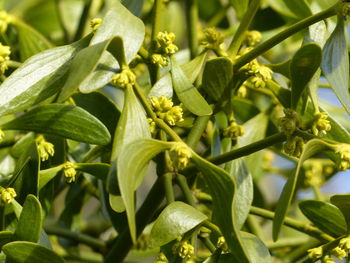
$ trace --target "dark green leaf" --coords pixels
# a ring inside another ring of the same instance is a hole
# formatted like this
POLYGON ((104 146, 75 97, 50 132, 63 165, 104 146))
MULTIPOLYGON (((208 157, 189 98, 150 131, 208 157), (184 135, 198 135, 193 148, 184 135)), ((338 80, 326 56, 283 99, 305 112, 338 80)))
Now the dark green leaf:
POLYGON ((222 57, 220 58, 215 58, 207 61, 204 69, 202 81, 202 86, 204 90, 208 93, 210 97, 217 101, 223 96, 224 92, 227 88, 231 82, 233 75, 233 65, 231 60, 227 58, 222 57))
POLYGON ((40 263, 48 263, 46 262, 55 263, 65 263, 64 259, 51 250, 41 245, 30 242, 22 241, 16 241, 7 244, 3 247, 3 251, 6 255, 8 257, 13 260, 17 263, 27 263, 31 262, 40 263))
POLYGON ((60 136, 74 140, 94 144, 99 144, 104 145, 109 143, 111 138, 107 129, 98 119, 79 107, 62 104, 51 104, 47 105, 39 106, 27 112, 13 120, 2 125, 3 130, 21 130, 32 131, 60 136))
POLYGON ((75 169, 79 171, 85 172, 94 176, 99 179, 106 182, 107 176, 111 166, 109 164, 101 163, 75 163, 76 168, 75 169))
POLYGON ((36 242, 39 240, 41 228, 42 228, 42 214, 41 205, 38 199, 33 195, 28 195, 24 203, 22 210, 15 233, 15 236, 17 240, 36 242))
POLYGON ((232 6, 235 10, 236 12, 238 17, 240 18, 244 15, 247 10, 249 2, 250 1, 234 0, 230 0, 230 2, 232 6))
POLYGON ((346 234, 347 229, 347 225, 341 212, 337 207, 331 204, 325 202, 314 200, 307 200, 299 203, 299 206, 303 214, 317 227, 321 230, 335 237, 338 237, 342 235, 346 234))
POLYGON ((171 71, 173 87, 179 99, 188 110, 194 114, 199 116, 212 115, 212 109, 196 88, 195 88, 179 66, 173 58, 172 61, 172 69, 171 71))
POLYGON ((350 113, 350 97, 348 87, 349 89, 349 61, 347 45, 345 37, 344 28, 344 21, 343 16, 339 16, 337 25, 335 29, 330 37, 327 41, 325 45, 323 50, 322 65, 322 69, 329 83, 340 101, 348 113, 350 113))
POLYGON ((127 64, 133 59, 139 50, 144 40, 145 31, 145 27, 143 23, 139 18, 135 16, 126 8, 118 1, 113 1, 113 4, 111 5, 109 10, 104 18, 102 23, 99 27, 92 40, 91 41, 91 45, 95 45, 97 44, 113 38, 113 37, 118 36, 123 40, 124 44, 125 54, 127 64))
POLYGON ((319 67, 321 63, 322 56, 322 52, 321 47, 317 44, 313 43, 309 43, 301 47, 292 58, 290 66, 291 82, 292 86, 291 107, 294 109, 296 109, 299 99, 307 85, 312 78, 319 67))
POLYGON ((311 157, 317 153, 321 152, 321 151, 329 148, 329 144, 323 140, 319 139, 311 139, 305 146, 302 154, 299 160, 295 173, 288 178, 287 182, 284 187, 280 196, 275 212, 275 216, 273 222, 273 238, 275 241, 277 240, 286 215, 291 202, 295 192, 300 170, 304 161, 311 157))
POLYGON ((349 235, 350 229, 350 195, 348 194, 337 194, 339 195, 335 195, 331 196, 330 200, 333 205, 337 206, 342 213, 345 219, 347 226, 347 231, 349 235))
POLYGON ((3 82, 0 88, 1 97, 0 98, 0 115, 4 115, 21 111, 30 107, 48 98, 56 93, 63 85, 65 80, 64 77, 69 68, 70 61, 78 51, 86 46, 90 39, 90 35, 83 39, 70 45, 55 48, 44 51, 32 57, 25 62, 3 82))
POLYGON ((208 218, 206 216, 193 207, 189 205, 182 202, 173 202, 166 207, 155 221, 150 234, 150 247, 157 247, 162 246, 171 241, 184 234, 190 230, 194 228, 208 218))
POLYGON ((144 2, 144 0, 121 0, 122 4, 126 7, 136 16, 140 16, 141 14, 142 9, 144 2))
POLYGON ((270 253, 268 249, 265 245, 259 238, 254 235, 250 233, 245 232, 241 232, 242 240, 244 244, 247 249, 250 259, 252 263, 272 263, 272 259, 270 253))
POLYGON ((20 50, 21 60, 24 61, 30 57, 45 50, 53 47, 53 45, 40 33, 30 26, 21 21, 17 19, 16 18, 13 24, 14 24, 17 30, 19 39, 20 50))
POLYGON ((145 174, 144 170, 146 166, 152 158, 161 152, 171 147, 173 144, 169 142, 158 141, 151 139, 138 139, 140 140, 135 140, 128 144, 126 146, 118 157, 117 164, 117 176, 120 190, 126 209, 130 232, 133 242, 137 241, 136 240, 135 209, 135 191, 142 181, 145 174))
POLYGON ((247 251, 242 242, 241 236, 235 220, 233 220, 234 196, 236 193, 236 188, 235 183, 227 172, 207 161, 201 157, 195 154, 193 157, 194 162, 203 175, 203 179, 208 187, 213 200, 213 213, 217 220, 217 224, 220 228, 224 236, 229 248, 242 263, 251 263, 247 251))

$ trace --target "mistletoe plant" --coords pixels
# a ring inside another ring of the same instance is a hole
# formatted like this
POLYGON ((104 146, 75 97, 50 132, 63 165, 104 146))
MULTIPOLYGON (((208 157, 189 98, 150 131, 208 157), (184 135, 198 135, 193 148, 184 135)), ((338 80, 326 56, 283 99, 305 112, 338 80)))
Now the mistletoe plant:
POLYGON ((346 114, 350 113, 349 74, 349 59, 345 31, 346 18, 350 11, 350 1, 283 0, 177 1, 153 0, 84 0, 2 0, 0 15, 0 139, 0 261, 23 263, 101 262, 210 263, 238 262, 242 263, 303 262, 350 262, 350 195, 327 195, 319 188, 340 171, 350 169, 350 127, 346 114), (286 179, 282 192, 273 203, 269 194, 274 188, 272 181, 267 179, 272 173, 286 179), (342 106, 336 107, 318 98, 319 88, 336 94, 342 106), (297 193, 302 189, 311 189, 311 200, 302 200, 297 193))

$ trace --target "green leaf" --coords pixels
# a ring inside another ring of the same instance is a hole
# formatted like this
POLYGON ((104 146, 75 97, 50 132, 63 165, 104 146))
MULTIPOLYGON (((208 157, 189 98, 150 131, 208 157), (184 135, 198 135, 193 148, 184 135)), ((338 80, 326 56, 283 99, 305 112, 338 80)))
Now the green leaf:
POLYGON ((12 231, 8 231, 4 230, 6 231, 1 231, 0 234, 0 248, 1 250, 3 246, 8 243, 15 241, 14 233, 12 231))
POLYGON ((2 125, 2 129, 7 130, 23 130, 55 135, 74 140, 88 143, 105 145, 109 143, 111 138, 107 128, 96 118, 81 108, 74 106, 62 104, 51 104, 49 105, 39 106, 29 111, 9 122, 2 125))
POLYGON ((171 71, 173 87, 179 99, 188 110, 194 114, 199 116, 212 115, 212 110, 206 101, 199 92, 192 84, 186 76, 180 67, 176 62, 174 58, 172 60, 172 67, 171 71))
MULTIPOLYGON (((102 42, 87 47, 78 52, 72 61, 70 69, 68 78, 59 95, 58 102, 64 101, 70 97, 75 91, 79 89, 82 93, 88 93, 102 87, 110 82, 112 77, 115 73, 112 67, 107 75, 100 78, 101 82, 91 85, 91 79, 87 77, 89 77, 96 69, 103 56, 104 60, 112 60, 114 59, 109 57, 112 55, 108 54, 104 55, 109 45, 113 45, 122 46, 122 41, 119 36, 114 38, 108 39, 102 42)), ((120 52, 124 52, 123 48, 121 48, 120 52)), ((117 65, 116 61, 114 60, 113 64, 117 65)))
POLYGON ((246 12, 248 7, 249 1, 235 0, 230 0, 230 2, 232 6, 235 10, 237 14, 238 18, 242 18, 242 17, 245 13, 246 12))
POLYGON ((232 61, 228 58, 222 57, 220 58, 215 58, 207 61, 204 69, 202 81, 202 87, 210 97, 217 101, 223 96, 224 92, 232 81, 233 73, 233 66, 232 61))
POLYGON ((213 213, 217 221, 216 223, 220 228, 224 236, 230 250, 234 253, 236 258, 239 258, 241 263, 251 263, 247 251, 242 242, 239 230, 236 223, 236 219, 233 218, 233 210, 235 205, 234 197, 236 193, 236 187, 235 183, 227 172, 207 161, 198 155, 194 153, 193 160, 200 171, 203 175, 203 179, 208 187, 213 200, 213 213))
POLYGON ((279 13, 292 18, 298 19, 307 17, 311 15, 312 15, 312 13, 308 4, 305 0, 268 0, 269 5, 273 8, 279 13))
POLYGON ((39 239, 42 226, 42 214, 41 205, 38 199, 33 195, 28 195, 24 203, 22 210, 15 233, 15 236, 17 240, 27 241, 32 242, 37 242, 39 239))
POLYGON ((6 244, 2 249, 5 254, 9 258, 13 260, 17 263, 27 263, 31 262, 40 263, 48 263, 46 262, 55 263, 65 263, 64 259, 51 250, 41 245, 35 243, 24 241, 17 241, 6 244))
POLYGON ((135 140, 128 144, 126 146, 120 154, 117 161, 117 174, 121 195, 123 199, 126 210, 129 226, 131 237, 134 243, 136 242, 135 208, 135 191, 142 181, 145 174, 144 169, 151 159, 161 152, 171 147, 173 143, 154 140, 152 139, 138 139, 140 140, 135 140))
POLYGON ((333 205, 337 206, 342 213, 345 219, 345 221, 347 225, 347 232, 349 235, 350 231, 350 195, 348 194, 339 194, 331 196, 330 200, 333 205))
MULTIPOLYGON (((207 56, 207 52, 203 52, 203 53, 187 63, 180 65, 180 67, 184 73, 191 83, 193 83, 201 72, 202 68, 207 56)), ((149 92, 148 97, 161 97, 159 96, 164 95, 168 98, 174 97, 173 96, 172 79, 170 73, 167 73, 158 80, 149 92)))
POLYGON ((253 199, 253 181, 252 177, 247 168, 243 160, 244 159, 237 159, 230 162, 225 165, 225 170, 233 177, 237 187, 235 197, 233 203, 233 208, 234 216, 238 229, 241 229, 246 219, 249 214, 250 207, 252 203, 253 199))
POLYGON ((70 61, 78 51, 86 46, 90 39, 90 35, 83 39, 70 45, 55 48, 44 51, 32 57, 25 62, 4 81, 0 87, 0 93, 2 94, 0 98, 0 116, 21 111, 30 107, 48 98, 53 95, 63 86, 65 79, 65 75, 69 68, 70 61))
POLYGON ((307 200, 299 203, 299 207, 303 214, 318 228, 326 233, 336 237, 346 234, 347 229, 347 225, 342 213, 337 207, 331 204, 325 202, 314 200, 307 200))
POLYGON ((245 232, 241 232, 242 240, 244 244, 247 249, 250 259, 252 263, 272 263, 272 259, 269 250, 266 246, 259 238, 254 235, 250 233, 245 232))
POLYGON ((126 63, 128 63, 135 57, 141 46, 144 40, 145 31, 145 27, 143 23, 139 18, 135 16, 126 8, 118 1, 114 1, 104 18, 102 23, 99 27, 92 40, 91 41, 91 45, 97 44, 113 38, 113 37, 118 36, 123 40, 124 44, 126 63))
POLYGON ((17 19, 16 18, 12 24, 16 27, 19 39, 20 50, 21 60, 24 61, 30 57, 45 50, 53 47, 53 46, 43 35, 33 28, 25 23, 17 19))
POLYGON ((103 181, 106 181, 108 173, 111 167, 109 164, 103 163, 75 163, 73 164, 77 167, 75 169, 79 171, 85 172, 96 177, 97 178, 103 181))
POLYGON ((119 195, 115 195, 109 194, 109 202, 111 207, 115 212, 120 213, 124 212, 126 210, 122 197, 119 195))
POLYGON ((349 89, 349 62, 347 45, 344 30, 344 21, 343 16, 339 16, 337 25, 335 29, 330 37, 327 41, 325 45, 323 50, 322 63, 322 68, 323 72, 332 88, 340 101, 348 113, 350 113, 350 97, 348 87, 349 89))
POLYGON ((194 228, 200 224, 208 217, 193 207, 185 203, 177 201, 170 204, 164 209, 155 221, 151 230, 149 243, 151 247, 157 247, 162 246, 182 235, 194 228))
POLYGON ((324 140, 316 139, 311 139, 305 146, 302 154, 300 157, 295 173, 289 177, 283 189, 276 207, 274 220, 273 221, 273 238, 275 241, 277 240, 286 215, 291 202, 295 192, 300 170, 304 161, 316 154, 326 149, 328 149, 330 144, 326 143, 324 140))
POLYGON ((121 0, 122 4, 126 7, 136 16, 140 16, 141 14, 142 9, 144 2, 144 0, 121 0))
POLYGON ((293 57, 290 65, 291 83, 292 87, 291 106, 294 109, 296 109, 299 100, 304 90, 309 82, 312 78, 319 67, 321 63, 322 53, 321 47, 317 44, 313 43, 308 43, 310 44, 303 45, 296 53, 293 57))
POLYGON ((62 170, 62 166, 61 165, 55 167, 43 170, 40 170, 39 175, 39 187, 38 185, 39 191, 50 181, 62 170))

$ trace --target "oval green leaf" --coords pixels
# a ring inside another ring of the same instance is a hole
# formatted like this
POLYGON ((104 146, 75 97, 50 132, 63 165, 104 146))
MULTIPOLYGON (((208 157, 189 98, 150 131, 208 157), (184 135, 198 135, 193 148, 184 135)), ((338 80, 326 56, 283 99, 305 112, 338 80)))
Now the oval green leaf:
POLYGON ((321 67, 322 67, 323 72, 332 88, 340 101, 348 113, 350 113, 350 106, 349 83, 349 61, 347 45, 344 30, 344 21, 343 16, 339 16, 337 25, 335 29, 326 43, 323 50, 322 63, 321 67))
POLYGON ((339 209, 335 206, 331 204, 325 202, 314 200, 307 200, 299 203, 299 207, 303 214, 317 227, 321 230, 335 237, 338 237, 342 235, 346 234, 347 229, 347 225, 343 215, 339 209))
POLYGON ((308 43, 310 44, 303 45, 296 53, 293 57, 291 61, 290 67, 291 83, 292 87, 291 106, 294 109, 296 109, 299 100, 301 96, 307 85, 312 78, 319 67, 321 63, 322 56, 322 52, 321 48, 318 44, 312 43, 308 43))
POLYGON ((347 224, 347 232, 349 235, 350 231, 350 194, 337 194, 339 195, 335 195, 331 196, 330 200, 333 205, 337 206, 342 213, 344 217, 347 224))
POLYGON ((15 236, 17 240, 33 242, 37 242, 39 239, 42 226, 42 212, 41 205, 38 199, 33 195, 28 195, 24 203, 21 214, 19 218, 17 227, 15 231, 15 236))
POLYGON ((186 76, 179 65, 176 62, 174 58, 172 58, 172 67, 171 71, 173 87, 179 99, 188 110, 194 114, 199 116, 212 115, 212 109, 196 88, 192 84, 186 76))
POLYGON ((48 105, 39 106, 27 112, 11 121, 2 125, 3 130, 23 130, 55 135, 74 140, 87 143, 105 145, 110 142, 111 137, 107 129, 98 119, 79 107, 61 104, 52 104, 48 105))
POLYGON ((65 263, 64 259, 51 250, 41 245, 35 243, 23 241, 15 241, 4 245, 2 249, 6 256, 16 262, 21 263, 35 262, 36 263, 48 263, 46 262, 55 263, 65 263))
POLYGON ((150 234, 150 247, 157 247, 162 246, 182 235, 194 228, 200 224, 208 217, 193 207, 185 203, 177 201, 170 204, 163 210, 159 216, 155 221, 150 234))

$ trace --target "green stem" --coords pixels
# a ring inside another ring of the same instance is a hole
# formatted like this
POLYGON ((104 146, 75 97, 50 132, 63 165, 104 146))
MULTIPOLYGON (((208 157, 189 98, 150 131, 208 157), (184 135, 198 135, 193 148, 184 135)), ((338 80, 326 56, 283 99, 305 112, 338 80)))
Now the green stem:
POLYGON ((231 5, 232 4, 228 3, 225 5, 218 11, 216 13, 209 21, 207 25, 209 27, 214 27, 218 25, 224 18, 225 17, 228 10, 231 6, 231 5))
POLYGON ((60 7, 60 0, 55 0, 55 6, 58 18, 58 21, 61 27, 63 34, 64 41, 65 43, 69 43, 69 34, 66 27, 65 27, 62 15, 62 11, 60 7))
POLYGON ((300 237, 292 237, 288 238, 281 238, 277 241, 279 242, 269 241, 265 242, 266 246, 270 249, 277 249, 289 247, 294 247, 302 245, 308 242, 309 241, 308 238, 300 237))
MULTIPOLYGON (((324 242, 329 242, 334 240, 334 238, 329 235, 324 233, 317 228, 310 225, 310 224, 298 221, 294 219, 287 217, 286 216, 284 223, 287 226, 316 238, 324 242)), ((268 210, 252 206, 251 205, 250 213, 254 215, 260 216, 269 219, 274 219, 275 215, 275 213, 268 210)))
POLYGON ((207 228, 209 229, 217 235, 220 236, 222 236, 222 232, 221 232, 220 228, 213 223, 208 220, 205 220, 202 225, 207 228))
POLYGON ((186 141, 187 145, 193 149, 196 147, 204 131, 211 116, 199 116, 194 123, 189 134, 188 135, 186 141))
MULTIPOLYGON (((156 181, 136 215, 136 221, 137 237, 141 234, 143 230, 153 217, 156 213, 157 209, 163 201, 164 197, 164 190, 162 182, 161 177, 158 177, 157 181, 156 181)), ((132 241, 130 236, 130 232, 128 228, 124 228, 115 240, 111 248, 105 258, 104 263, 122 263, 125 258, 132 247, 132 241)))
POLYGON ((89 17, 90 8, 92 3, 92 0, 87 0, 89 1, 85 1, 84 7, 81 15, 77 30, 74 37, 74 41, 76 41, 82 38, 82 36, 83 36, 86 24, 89 17))
POLYGON ((57 236, 66 238, 80 243, 85 244, 95 249, 102 250, 106 248, 106 243, 101 240, 92 237, 84 234, 73 232, 67 229, 57 226, 44 226, 45 230, 48 235, 55 235, 57 236))
POLYGON ((163 0, 155 0, 153 8, 152 21, 152 28, 151 37, 152 45, 155 45, 155 40, 156 42, 157 35, 160 31, 161 15, 163 7, 163 0))
POLYGON ((14 68, 19 68, 22 64, 22 63, 17 61, 9 60, 10 61, 6 61, 6 65, 9 67, 14 68))
POLYGON ((311 239, 308 240, 308 241, 303 244, 299 247, 296 248, 289 253, 288 256, 285 257, 284 262, 287 263, 292 263, 297 262, 297 260, 303 257, 304 257, 307 252, 307 250, 315 247, 320 245, 321 244, 319 240, 311 239))
POLYGON ((255 235, 263 241, 265 240, 265 236, 258 221, 257 222, 256 218, 251 215, 248 215, 247 220, 246 222, 248 227, 254 235, 255 235))
POLYGON ((212 254, 213 253, 215 252, 217 248, 215 246, 208 237, 200 237, 199 235, 199 238, 212 254))
POLYGON ((197 31, 198 19, 198 0, 187 0, 186 3, 186 15, 187 23, 188 31, 187 29, 189 45, 191 59, 195 58, 197 56, 198 52, 198 35, 197 31))
POLYGON ((248 29, 254 17, 260 6, 261 2, 261 0, 252 0, 247 11, 243 17, 241 22, 235 34, 229 47, 228 52, 232 58, 235 58, 243 41, 245 37, 245 33, 248 29))
POLYGON ((187 180, 185 176, 180 174, 177 174, 176 179, 183 193, 188 204, 189 204, 194 207, 196 206, 196 202, 194 198, 191 190, 187 182, 187 180))
POLYGON ((171 173, 167 173, 163 175, 163 179, 165 192, 166 200, 167 198, 167 203, 169 204, 175 201, 173 186, 172 182, 173 174, 171 173))
POLYGON ((237 70, 252 60, 265 52, 281 42, 301 30, 313 24, 330 17, 336 15, 338 10, 341 3, 338 3, 333 6, 327 9, 309 17, 302 20, 290 26, 281 32, 264 42, 254 48, 249 52, 243 55, 234 61, 234 70, 237 70))

